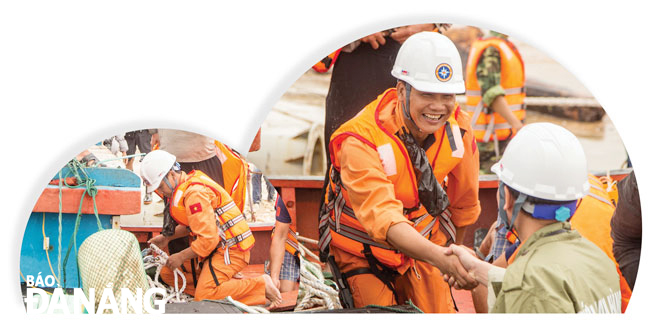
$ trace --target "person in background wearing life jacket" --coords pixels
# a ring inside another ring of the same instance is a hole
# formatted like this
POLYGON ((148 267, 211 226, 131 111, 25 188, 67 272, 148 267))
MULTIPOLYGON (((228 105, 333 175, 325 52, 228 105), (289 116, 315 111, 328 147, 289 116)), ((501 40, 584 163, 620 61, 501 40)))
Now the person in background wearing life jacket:
POLYGON ((244 217, 230 196, 223 188, 202 172, 196 171, 186 174, 181 171, 174 155, 162 150, 155 150, 146 155, 141 166, 141 176, 147 187, 148 192, 155 192, 169 202, 171 216, 178 223, 172 236, 159 235, 148 241, 163 249, 170 240, 193 235, 194 239, 188 248, 169 256, 166 267, 172 270, 178 268, 186 261, 196 258, 204 259, 193 297, 197 301, 205 299, 223 299, 229 296, 248 305, 264 304, 267 298, 273 307, 281 303, 281 295, 268 275, 255 278, 234 279, 233 276, 249 264, 250 251, 254 243, 254 238, 244 217))
MULTIPOLYGON (((279 194, 277 194, 275 200, 275 224, 271 239, 271 245, 269 251, 269 267, 266 273, 270 276, 276 287, 283 293, 295 290, 300 277, 300 266, 298 258, 299 250, 296 229, 292 224, 292 221, 287 208, 279 194)), ((260 128, 249 150, 251 152, 259 150, 261 146, 261 130, 260 128)), ((229 148, 218 143, 218 147, 224 152, 229 148)))
POLYGON ((282 293, 292 291, 296 289, 296 283, 299 281, 300 273, 299 248, 295 229, 292 225, 292 220, 284 202, 278 193, 276 200, 276 218, 269 253, 269 269, 267 272, 276 286, 282 293))
POLYGON ((466 66, 466 110, 470 113, 472 118, 471 122, 477 139, 480 155, 481 168, 486 169, 499 159, 500 153, 504 151, 508 142, 523 125, 525 114, 523 103, 525 95, 524 90, 525 75, 523 61, 515 46, 508 40, 508 36, 491 30, 487 37, 475 41, 472 45, 466 66))
MULTIPOLYGON (((591 186, 588 177, 586 158, 578 139, 568 130, 550 123, 535 123, 524 126, 516 137, 512 139, 502 157, 491 169, 498 177, 500 182, 498 191, 499 217, 520 242, 509 255, 507 269, 495 266, 477 258, 471 250, 463 246, 451 245, 450 250, 459 257, 462 264, 482 285, 487 286, 494 299, 488 299, 491 313, 621 313, 621 295, 619 278, 615 265, 601 249, 572 228, 569 221, 574 214, 579 200, 589 193, 591 186)), ((453 278, 444 276, 450 285, 455 283, 453 278)))
POLYGON ((343 303, 357 308, 372 304, 388 306, 402 304, 409 300, 425 312, 456 312, 449 286, 442 279, 442 274, 450 274, 456 278, 461 288, 471 289, 477 284, 455 257, 445 255, 447 243, 462 242, 465 227, 476 222, 480 212, 478 196, 478 153, 467 115, 457 107, 456 94, 464 92, 460 55, 452 41, 439 33, 421 32, 409 37, 400 48, 391 72, 398 81, 395 88, 388 89, 353 118, 337 129, 330 139, 331 168, 325 201, 321 208, 319 224, 321 258, 329 262, 338 281, 345 284, 350 293, 343 303))
MULTIPOLYGON (((296 232, 287 209, 279 193, 275 199, 275 224, 271 241, 269 267, 266 273, 270 276, 274 284, 282 293, 296 290, 296 285, 299 280, 300 268, 298 258, 298 244, 296 232)), ((247 204, 243 202, 246 196, 249 167, 247 161, 239 154, 220 142, 216 141, 216 145, 219 151, 218 155, 223 165, 224 178, 232 184, 230 194, 235 201, 240 200, 239 208, 245 212, 247 204)), ((258 151, 261 147, 261 130, 260 128, 250 147, 249 152, 258 151)))

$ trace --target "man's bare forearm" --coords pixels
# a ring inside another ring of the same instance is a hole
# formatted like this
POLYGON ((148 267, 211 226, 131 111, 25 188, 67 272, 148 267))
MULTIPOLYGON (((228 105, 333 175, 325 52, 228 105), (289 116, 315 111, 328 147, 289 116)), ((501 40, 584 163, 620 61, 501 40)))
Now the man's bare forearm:
POLYGON ((415 259, 423 261, 436 266, 438 265, 437 260, 440 257, 444 257, 445 255, 442 247, 434 244, 419 234, 413 227, 406 223, 398 223, 389 227, 387 234, 387 240, 392 246, 400 251, 404 254, 415 259))

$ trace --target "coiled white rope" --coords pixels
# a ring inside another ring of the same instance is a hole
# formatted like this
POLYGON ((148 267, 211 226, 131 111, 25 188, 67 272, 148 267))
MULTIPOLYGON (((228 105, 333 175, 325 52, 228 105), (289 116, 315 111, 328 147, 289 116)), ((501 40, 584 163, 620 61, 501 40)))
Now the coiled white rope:
POLYGON ((324 307, 326 309, 341 309, 342 307, 338 296, 338 292, 333 288, 324 283, 325 279, 319 265, 311 262, 304 258, 307 253, 319 260, 318 258, 299 242, 299 247, 301 247, 299 258, 300 260, 300 293, 303 293, 302 298, 299 296, 298 302, 294 312, 303 310, 318 306, 324 307))
POLYGON ((193 297, 184 293, 186 286, 186 278, 182 271, 178 268, 173 270, 174 276, 174 287, 166 286, 159 282, 158 280, 162 267, 167 263, 168 255, 154 244, 150 244, 150 247, 142 251, 143 259, 145 270, 156 267, 156 272, 153 279, 149 277, 147 277, 149 284, 152 288, 160 288, 166 290, 168 296, 163 299, 166 303, 173 302, 188 302, 193 300, 193 297), (178 281, 179 275, 182 279, 182 287, 178 289, 178 281))

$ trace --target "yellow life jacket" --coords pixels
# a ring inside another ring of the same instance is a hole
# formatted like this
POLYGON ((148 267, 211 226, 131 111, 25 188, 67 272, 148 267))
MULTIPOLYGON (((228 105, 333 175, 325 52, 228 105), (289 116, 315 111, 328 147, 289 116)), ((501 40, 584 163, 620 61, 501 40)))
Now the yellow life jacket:
POLYGON ((176 222, 185 226, 190 226, 184 201, 186 190, 193 185, 202 185, 212 190, 216 196, 211 202, 213 207, 216 219, 216 224, 220 241, 219 246, 246 251, 253 247, 255 240, 247 223, 241 211, 234 202, 226 191, 209 177, 201 171, 193 170, 186 181, 178 185, 173 193, 170 204, 170 213, 176 222))
POLYGON ((516 47, 509 41, 495 37, 473 41, 466 65, 466 105, 465 110, 471 115, 471 123, 477 142, 488 142, 495 139, 500 140, 505 140, 513 136, 514 132, 511 125, 500 115, 484 108, 482 100, 482 91, 479 85, 477 75, 477 66, 484 50, 489 47, 494 47, 500 52, 501 68, 500 84, 506 93, 505 98, 508 106, 518 120, 523 121, 525 114, 524 100, 525 96, 524 88, 525 80, 524 63, 516 47))
MULTIPOLYGON (((353 137, 363 142, 379 153, 384 171, 396 190, 395 197, 403 203, 404 209, 403 214, 414 223, 415 229, 424 236, 441 231, 447 240, 455 240, 456 229, 451 220, 451 214, 448 208, 440 216, 434 217, 429 215, 419 200, 415 173, 404 144, 396 135, 387 131, 378 119, 380 111, 387 105, 396 105, 397 98, 396 90, 392 88, 387 90, 358 114, 335 131, 330 140, 329 148, 331 160, 330 179, 326 192, 325 200, 319 222, 320 235, 319 244, 321 251, 327 252, 330 245, 364 258, 364 245, 370 245, 374 257, 386 266, 397 269, 410 263, 410 258, 386 244, 376 242, 371 238, 355 216, 344 187, 340 182, 340 167, 334 153, 341 149, 342 142, 349 137, 353 137)), ((457 108, 444 127, 434 134, 436 141, 425 151, 437 180, 444 180, 451 170, 461 161, 465 149, 462 139, 462 134, 456 118, 462 112, 457 108)))

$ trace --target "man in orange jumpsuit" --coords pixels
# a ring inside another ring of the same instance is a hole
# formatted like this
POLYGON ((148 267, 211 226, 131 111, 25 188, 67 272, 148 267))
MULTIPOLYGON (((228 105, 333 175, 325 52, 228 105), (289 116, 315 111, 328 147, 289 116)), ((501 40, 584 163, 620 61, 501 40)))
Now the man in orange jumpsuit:
POLYGON ((467 115, 457 107, 455 94, 465 92, 460 57, 454 44, 446 37, 437 33, 422 32, 411 36, 399 50, 392 72, 398 80, 396 88, 387 90, 358 114, 335 131, 330 140, 330 180, 320 218, 320 243, 322 255, 338 266, 343 282, 348 284, 355 308, 371 304, 386 305, 403 304, 409 299, 424 312, 456 312, 449 287, 442 279, 442 274, 455 274, 462 288, 472 288, 478 284, 452 256, 442 256, 448 243, 462 241, 464 228, 476 221, 480 212, 478 196, 478 153, 467 115))
MULTIPOLYGON (((274 284, 282 293, 294 290, 299 277, 299 264, 295 258, 297 250, 297 240, 295 236, 295 227, 292 227, 290 218, 282 223, 280 216, 288 216, 288 212, 278 194, 276 201, 278 206, 283 207, 277 209, 276 218, 277 219, 273 237, 271 241, 270 255, 271 261, 270 265, 275 271, 270 274, 274 284)), ((248 205, 245 201, 248 188, 249 170, 248 162, 240 154, 221 142, 215 140, 216 153, 220 167, 219 177, 227 185, 222 187, 229 193, 239 209, 245 213, 248 205)), ((195 260, 185 261, 181 268, 186 279, 185 293, 194 295, 196 278, 198 276, 199 270, 194 274, 191 270, 195 269, 195 260)), ((175 276, 169 268, 161 269, 160 279, 173 287, 175 276)), ((260 128, 249 149, 250 152, 259 150, 261 146, 260 128)), ((175 253, 189 246, 187 237, 186 241, 174 247, 171 240, 168 246, 171 253, 175 253)), ((197 169, 205 173, 209 165, 201 165, 197 169)), ((181 166, 184 171, 191 171, 192 169, 186 170, 185 166, 181 166)), ((239 272, 235 277, 239 278, 242 276, 239 272)))
POLYGON ((189 247, 169 257, 166 267, 172 270, 180 267, 184 262, 197 257, 204 260, 195 291, 195 300, 212 299, 222 299, 228 296, 249 305, 264 304, 267 298, 274 307, 281 302, 281 295, 269 277, 265 275, 256 278, 242 279, 232 278, 248 264, 254 239, 242 214, 227 192, 210 178, 200 171, 194 171, 189 174, 182 173, 176 161, 176 157, 162 150, 155 150, 146 155, 141 166, 141 174, 149 193, 155 192, 170 202, 170 213, 178 224, 173 235, 168 237, 160 235, 153 238, 149 241, 161 248, 165 248, 170 240, 187 236, 192 233, 195 238, 189 247))

